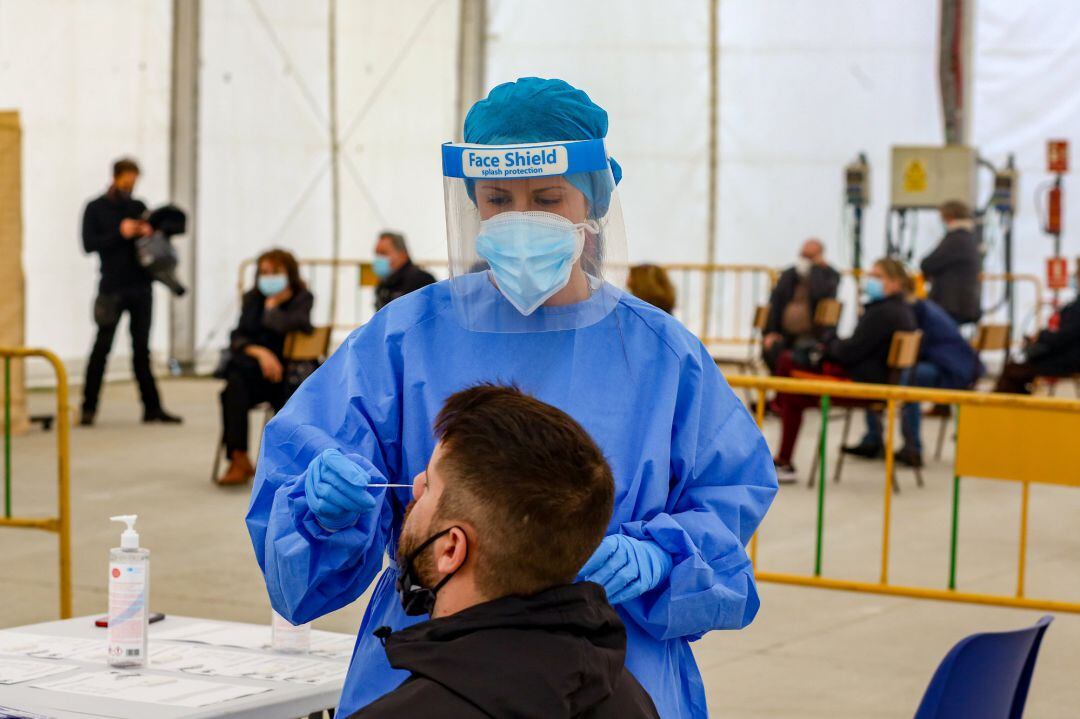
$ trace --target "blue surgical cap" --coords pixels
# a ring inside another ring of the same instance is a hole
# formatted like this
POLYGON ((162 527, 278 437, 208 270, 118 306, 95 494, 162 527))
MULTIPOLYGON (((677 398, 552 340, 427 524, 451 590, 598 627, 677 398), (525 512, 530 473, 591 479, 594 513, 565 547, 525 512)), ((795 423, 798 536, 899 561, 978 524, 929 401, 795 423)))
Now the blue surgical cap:
MULTIPOLYGON (((576 140, 603 139, 608 131, 608 113, 593 102, 587 94, 562 80, 527 77, 493 87, 487 98, 476 102, 467 114, 464 125, 464 141, 471 144, 499 145, 576 140)), ((586 196, 592 217, 602 217, 607 213, 613 189, 611 178, 618 184, 622 176, 621 166, 613 159, 609 159, 611 175, 602 172, 568 174, 564 178, 586 196)))

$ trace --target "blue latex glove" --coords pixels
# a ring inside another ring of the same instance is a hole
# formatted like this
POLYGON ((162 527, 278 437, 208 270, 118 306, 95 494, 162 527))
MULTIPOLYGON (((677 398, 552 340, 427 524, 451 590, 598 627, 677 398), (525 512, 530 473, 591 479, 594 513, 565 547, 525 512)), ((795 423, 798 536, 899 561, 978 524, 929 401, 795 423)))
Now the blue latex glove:
POLYGON ((371 511, 376 505, 375 499, 367 489, 370 477, 366 471, 335 449, 329 449, 324 451, 309 464, 304 481, 305 498, 318 523, 327 530, 336 531, 355 524, 363 514, 371 511))
POLYGON ((581 570, 580 579, 603 585, 610 604, 619 604, 633 599, 655 587, 669 575, 673 562, 671 555, 655 543, 639 540, 625 535, 617 534, 605 537, 597 549, 581 570))

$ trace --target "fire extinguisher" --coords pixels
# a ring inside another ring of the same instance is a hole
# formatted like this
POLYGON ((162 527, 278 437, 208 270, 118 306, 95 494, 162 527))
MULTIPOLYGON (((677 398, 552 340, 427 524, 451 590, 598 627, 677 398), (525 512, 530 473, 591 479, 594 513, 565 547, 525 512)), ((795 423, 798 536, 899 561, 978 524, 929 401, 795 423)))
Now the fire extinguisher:
POLYGON ((1062 198, 1061 179, 1060 174, 1055 181, 1055 183, 1048 193, 1046 232, 1049 234, 1060 235, 1062 231, 1062 198))

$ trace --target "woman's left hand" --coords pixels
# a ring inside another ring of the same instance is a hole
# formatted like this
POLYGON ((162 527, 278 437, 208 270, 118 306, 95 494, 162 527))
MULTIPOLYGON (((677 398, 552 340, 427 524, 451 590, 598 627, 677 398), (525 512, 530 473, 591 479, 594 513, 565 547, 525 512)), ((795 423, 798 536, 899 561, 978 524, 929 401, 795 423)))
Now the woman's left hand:
POLYGON ((266 298, 264 307, 267 309, 271 309, 279 306, 287 302, 293 296, 291 287, 287 287, 283 290, 276 294, 266 298))

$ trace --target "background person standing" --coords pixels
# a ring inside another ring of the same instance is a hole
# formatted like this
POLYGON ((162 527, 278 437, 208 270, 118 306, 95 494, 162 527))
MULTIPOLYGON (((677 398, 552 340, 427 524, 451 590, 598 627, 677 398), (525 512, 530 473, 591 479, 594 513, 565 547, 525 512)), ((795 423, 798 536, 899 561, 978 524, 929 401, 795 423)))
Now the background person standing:
POLYGON ((99 254, 101 275, 93 312, 98 331, 87 366, 80 424, 88 427, 94 423, 107 359, 121 315, 127 311, 132 344, 132 364, 144 410, 143 422, 181 423, 181 418, 163 411, 150 365, 149 342, 152 314, 151 278, 143 269, 137 258, 135 240, 151 234, 153 228, 143 219, 148 207, 132 195, 140 170, 133 160, 124 158, 114 162, 112 184, 103 195, 90 201, 83 212, 82 239, 85 252, 99 254))
POLYGON ((953 200, 943 204, 940 211, 946 230, 945 236, 932 252, 922 260, 920 267, 926 279, 930 284, 929 299, 941 307, 959 325, 977 322, 981 316, 981 287, 979 276, 981 265, 980 250, 975 234, 975 223, 970 209, 965 203, 953 200))
POLYGON ((412 263, 404 236, 396 232, 384 231, 380 235, 375 248, 375 258, 373 262, 373 270, 380 280, 376 290, 376 307, 377 311, 394 300, 420 288, 432 284, 436 281, 432 275, 412 263))

